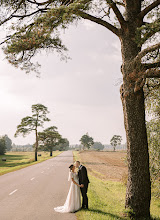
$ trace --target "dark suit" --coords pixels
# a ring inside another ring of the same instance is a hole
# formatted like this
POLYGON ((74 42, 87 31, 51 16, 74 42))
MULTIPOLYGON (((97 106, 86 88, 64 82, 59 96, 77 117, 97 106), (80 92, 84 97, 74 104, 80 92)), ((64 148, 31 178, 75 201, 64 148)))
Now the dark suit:
POLYGON ((85 166, 80 165, 78 173, 79 181, 80 186, 82 184, 84 185, 83 189, 82 187, 80 188, 83 200, 82 203, 82 208, 88 208, 88 200, 87 193, 89 181, 87 173, 87 170, 85 166))

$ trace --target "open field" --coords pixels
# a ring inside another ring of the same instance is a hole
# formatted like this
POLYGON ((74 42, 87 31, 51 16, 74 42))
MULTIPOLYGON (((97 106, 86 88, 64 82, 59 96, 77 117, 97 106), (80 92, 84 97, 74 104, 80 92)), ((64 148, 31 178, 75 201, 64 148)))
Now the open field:
MULTIPOLYGON (((125 197, 126 187, 124 183, 123 179, 127 174, 127 167, 125 162, 126 154, 125 152, 107 152, 85 151, 80 152, 74 151, 74 159, 79 161, 87 167, 90 181, 88 192, 89 202, 89 210, 87 211, 82 210, 76 213, 78 220, 105 220, 130 219, 125 216, 125 197)), ((151 206, 151 215, 154 220, 160 220, 160 199, 152 197, 151 206)))
POLYGON ((127 175, 126 153, 126 152, 121 151, 113 152, 109 151, 109 152, 87 151, 81 151, 79 155, 80 155, 81 163, 87 166, 87 167, 91 174, 104 180, 118 181, 122 181, 127 175))
MULTIPOLYGON (((42 155, 40 156, 38 156, 38 161, 36 162, 34 161, 34 157, 35 153, 33 152, 8 152, 4 155, 0 155, 0 175, 2 175, 6 173, 21 169, 22 168, 38 163, 39 163, 46 160, 51 158, 49 152, 39 152, 37 153, 42 155), (6 158, 7 161, 2 161, 2 158, 6 158)), ((58 155, 63 152, 57 151, 53 151, 53 156, 51 157, 54 157, 58 155)))

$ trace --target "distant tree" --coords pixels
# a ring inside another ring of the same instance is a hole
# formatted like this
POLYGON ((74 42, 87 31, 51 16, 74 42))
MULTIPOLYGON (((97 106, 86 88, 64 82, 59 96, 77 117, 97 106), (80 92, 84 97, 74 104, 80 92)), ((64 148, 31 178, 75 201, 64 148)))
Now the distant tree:
POLYGON ((88 133, 87 133, 81 137, 80 141, 83 146, 83 151, 85 148, 89 149, 94 143, 93 138, 88 135, 88 133))
MULTIPOLYGON (((160 92, 160 79, 151 79, 147 81, 145 89, 146 93, 145 103, 146 105, 146 113, 148 114, 147 129, 148 142, 149 146, 150 166, 150 171, 152 184, 155 186, 155 185, 160 188, 160 140, 160 92)), ((158 193, 159 190, 156 190, 160 197, 160 192, 158 193)))
POLYGON ((49 114, 48 108, 41 104, 34 104, 36 105, 32 105, 32 116, 27 116, 21 120, 21 124, 17 126, 17 130, 15 134, 15 138, 16 137, 20 134, 22 134, 24 136, 34 131, 36 136, 35 149, 35 161, 37 161, 38 142, 38 127, 43 127, 44 122, 49 121, 51 120, 48 118, 47 117, 48 112, 49 114))
POLYGON ((103 150, 104 149, 104 145, 101 144, 103 143, 98 142, 94 142, 93 147, 94 149, 99 150, 103 150))
POLYGON ((1 138, 0 136, 0 155, 4 155, 6 151, 5 137, 6 136, 2 136, 1 138))
POLYGON ((64 138, 65 139, 61 139, 59 145, 58 144, 57 149, 59 149, 61 151, 65 151, 69 150, 69 143, 68 139, 64 138))
POLYGON ((13 143, 12 147, 12 151, 21 151, 32 152, 33 150, 34 149, 36 148, 33 148, 33 144, 31 145, 32 144, 20 145, 16 145, 13 143))
POLYGON ((10 151, 12 148, 12 141, 7 135, 3 136, 5 137, 5 142, 7 151, 10 151))
POLYGON ((38 134, 39 140, 41 144, 41 148, 45 150, 50 152, 50 156, 52 156, 52 152, 54 148, 55 147, 59 144, 62 139, 61 135, 58 133, 57 128, 58 127, 53 126, 51 127, 50 127, 46 129, 42 132, 38 132, 38 134))
POLYGON ((114 152, 117 145, 121 145, 122 137, 119 135, 114 135, 110 141, 110 144, 113 146, 114 152))

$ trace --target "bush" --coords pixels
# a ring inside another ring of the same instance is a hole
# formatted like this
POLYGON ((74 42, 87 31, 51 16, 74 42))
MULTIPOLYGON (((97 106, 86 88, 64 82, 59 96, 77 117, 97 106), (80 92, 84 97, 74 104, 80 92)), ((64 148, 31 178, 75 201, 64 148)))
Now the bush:
POLYGON ((93 147, 94 149, 99 151, 104 149, 104 145, 103 145, 99 142, 95 142, 93 145, 93 147))
POLYGON ((4 155, 6 151, 5 137, 3 136, 1 137, 0 138, 0 155, 4 155))

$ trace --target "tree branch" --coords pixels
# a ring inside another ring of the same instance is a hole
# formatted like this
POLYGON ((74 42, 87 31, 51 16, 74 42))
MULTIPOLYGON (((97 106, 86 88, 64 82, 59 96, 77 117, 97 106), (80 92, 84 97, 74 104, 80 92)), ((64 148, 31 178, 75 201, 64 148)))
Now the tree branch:
POLYGON ((147 70, 144 75, 146 78, 160 78, 160 69, 149 69, 151 70, 147 70))
POLYGON ((1 22, 0 21, 0 25, 1 25, 13 18, 14 13, 16 13, 20 7, 24 2, 24 0, 22 0, 22 2, 21 0, 19 4, 18 4, 16 9, 12 12, 10 16, 1 22))
POLYGON ((159 31, 160 31, 160 27, 159 25, 158 29, 154 29, 149 32, 146 34, 144 36, 141 40, 141 45, 142 45, 150 38, 159 31))
POLYGON ((77 13, 77 15, 78 15, 83 18, 91 21, 101 25, 105 27, 111 31, 119 37, 120 36, 119 29, 118 29, 109 23, 101 19, 91 15, 79 10, 77 13))
POLYGON ((43 9, 39 9, 29 14, 23 15, 12 15, 13 18, 21 18, 22 19, 26 17, 29 17, 39 12, 43 12, 41 13, 46 12, 47 9, 45 8, 43 9))
POLYGON ((160 43, 159 43, 157 44, 156 44, 150 47, 148 47, 140 52, 139 52, 137 56, 136 56, 134 61, 135 61, 139 60, 143 57, 148 53, 153 51, 159 48, 160 48, 160 43))
POLYGON ((139 13, 138 17, 139 19, 143 19, 146 14, 149 13, 149 12, 160 4, 160 0, 157 0, 155 1, 143 10, 139 13))
POLYGON ((143 69, 148 70, 148 69, 160 67, 160 60, 159 62, 149 63, 143 63, 142 66, 143 69))
POLYGON ((53 1, 54 0, 49 0, 41 3, 36 1, 27 0, 27 2, 32 3, 30 4, 35 4, 39 6, 41 6, 52 3, 53 1))
POLYGON ((13 18, 19 18, 23 19, 23 18, 31 16, 39 12, 43 12, 42 13, 47 11, 48 8, 46 7, 53 1, 51 0, 41 3, 37 3, 39 2, 27 0, 29 3, 39 5, 37 6, 42 6, 47 4, 47 6, 44 6, 44 8, 39 9, 29 14, 19 15, 14 14, 19 10, 21 6, 25 1, 26 0, 22 0, 17 6, 17 8, 11 13, 9 17, 2 21, 0 24, 1 25, 10 20, 13 18))
POLYGON ((125 22, 124 18, 123 17, 116 4, 116 3, 111 0, 106 0, 107 2, 110 6, 114 12, 122 28, 124 26, 125 22))
MULTIPOLYGON (((0 46, 1 45, 5 43, 11 39, 13 37, 19 33, 20 32, 15 32, 14 34, 6 36, 6 39, 4 41, 0 42, 0 46)), ((34 24, 34 22, 30 24, 25 27, 25 31, 27 28, 31 28, 34 24)))

